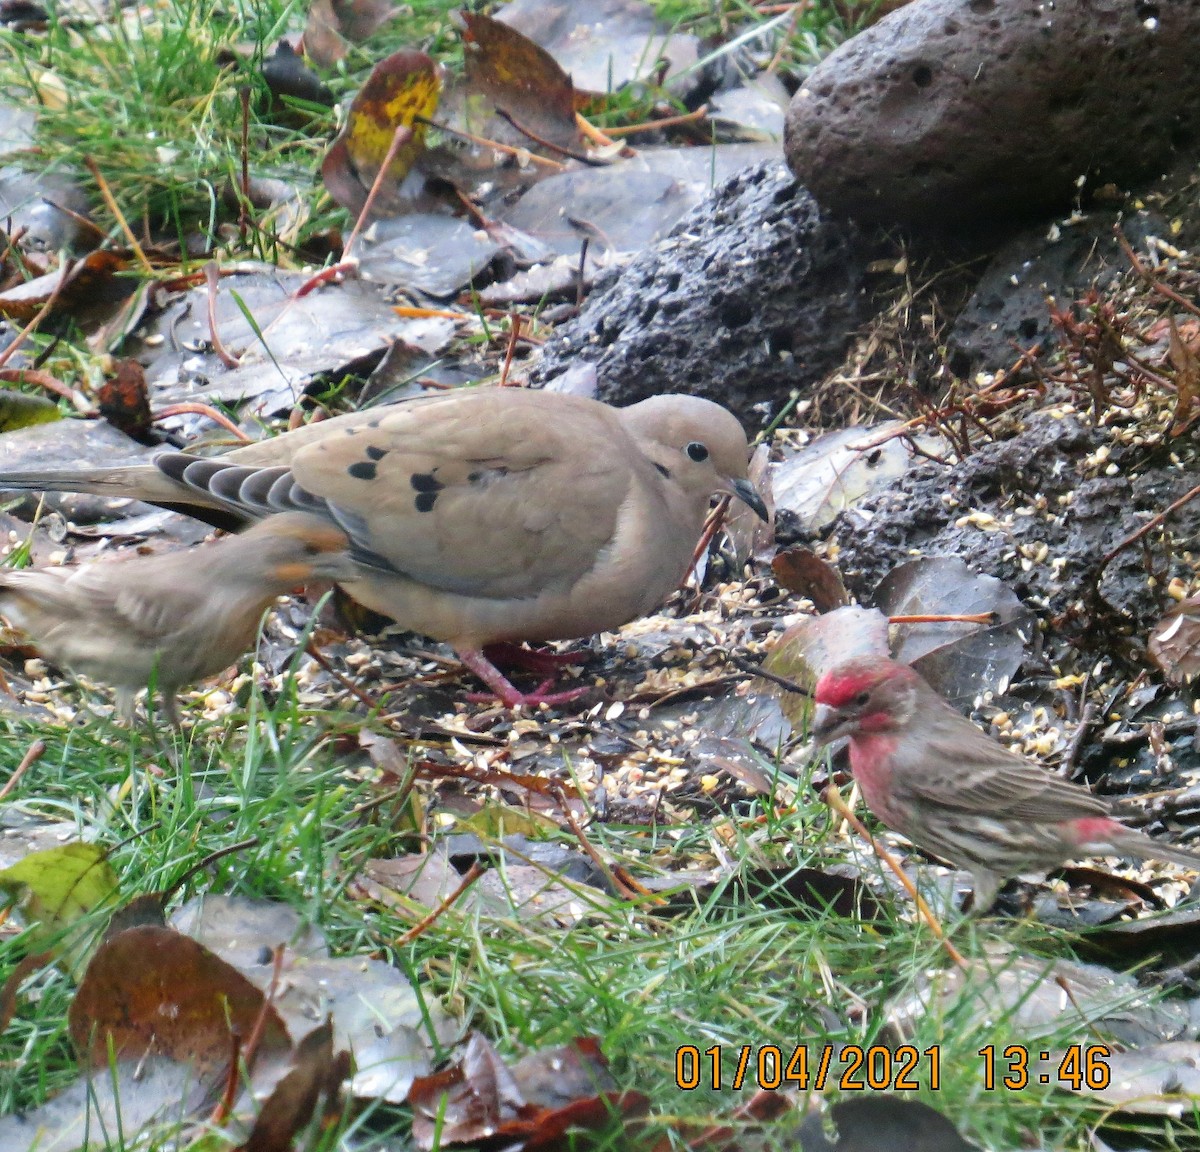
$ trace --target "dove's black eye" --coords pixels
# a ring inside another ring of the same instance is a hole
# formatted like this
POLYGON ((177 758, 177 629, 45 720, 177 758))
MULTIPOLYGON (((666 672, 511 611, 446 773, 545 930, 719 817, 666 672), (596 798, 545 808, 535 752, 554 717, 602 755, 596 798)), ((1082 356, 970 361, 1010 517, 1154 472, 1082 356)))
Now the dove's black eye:
POLYGON ((702 462, 709 458, 709 452, 706 446, 700 442, 691 442, 686 445, 685 450, 690 459, 695 462, 702 462))

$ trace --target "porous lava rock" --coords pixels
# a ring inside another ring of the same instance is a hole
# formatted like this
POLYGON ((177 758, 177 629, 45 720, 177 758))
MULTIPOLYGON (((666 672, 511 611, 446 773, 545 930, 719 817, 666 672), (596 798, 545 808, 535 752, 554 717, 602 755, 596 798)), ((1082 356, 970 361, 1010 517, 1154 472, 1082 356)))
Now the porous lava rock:
POLYGON ((1171 237, 1170 224, 1156 213, 1141 211, 1122 217, 1114 212, 1096 213, 1073 220, 1070 224, 1048 230, 1044 224, 1020 231, 995 254, 951 327, 948 340, 952 368, 960 377, 976 371, 996 371, 1011 367, 1022 352, 1039 345, 1044 353, 1059 346, 1058 334, 1052 322, 1048 297, 1061 309, 1085 297, 1091 289, 1104 289, 1130 267, 1114 228, 1119 228, 1134 251, 1143 251, 1149 237, 1171 237))
POLYGON ((663 392, 687 392, 723 403, 756 427, 786 403, 793 388, 803 393, 839 363, 856 328, 869 310, 862 286, 868 258, 853 229, 828 217, 778 160, 745 168, 684 217, 668 236, 624 267, 606 272, 597 282, 580 315, 555 332, 531 377, 545 384, 582 360, 596 365, 600 399, 622 406, 663 392))
MULTIPOLYGON (((847 588, 866 603, 879 582, 897 565, 916 556, 956 555, 975 570, 1002 579, 1056 631, 1062 631, 1087 653, 1112 649, 1117 633, 1133 634, 1136 646, 1171 603, 1163 591, 1172 576, 1191 579, 1189 558, 1150 535, 1145 547, 1128 547, 1105 564, 1105 555, 1149 518, 1183 495, 1196 480, 1188 468, 1165 461, 1149 465, 1138 448, 1111 446, 1116 474, 1089 475, 1084 461, 1109 439, 1106 433, 1079 417, 1042 414, 1032 417, 1025 428, 1010 439, 986 444, 952 467, 930 462, 912 467, 889 488, 845 511, 834 523, 831 534, 838 545, 837 564, 847 588)), ((1170 535, 1175 541, 1193 539, 1200 530, 1200 501, 1182 507, 1169 522, 1170 535)))
POLYGON ((1196 45, 1200 43, 1200 0, 1060 0, 1052 4, 1025 0, 915 0, 843 44, 816 67, 790 103, 784 147, 791 170, 824 207, 862 222, 939 228, 995 226, 1012 218, 1068 209, 1093 189, 1114 181, 1120 186, 1163 171, 1175 150, 1193 149, 1200 131, 1200 69, 1195 66, 1196 45))

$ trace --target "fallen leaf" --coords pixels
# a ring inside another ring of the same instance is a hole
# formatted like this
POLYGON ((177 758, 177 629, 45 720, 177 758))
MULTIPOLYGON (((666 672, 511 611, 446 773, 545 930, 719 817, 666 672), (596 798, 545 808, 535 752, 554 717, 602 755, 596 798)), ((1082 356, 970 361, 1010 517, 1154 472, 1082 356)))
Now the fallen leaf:
POLYGON ((965 1141, 947 1117, 922 1102, 881 1094, 845 1100, 832 1106, 830 1113, 838 1132, 837 1143, 831 1143, 824 1134, 821 1114, 816 1111, 810 1113, 798 1130, 801 1152, 879 1152, 883 1149, 902 1149, 906 1152, 978 1152, 977 1147, 965 1141))
POLYGON ((529 1054, 510 1069, 481 1033, 471 1034, 456 1066, 416 1081, 408 1098, 413 1110, 413 1139, 419 1148, 444 1147, 498 1140, 508 1149, 558 1148, 570 1128, 598 1129, 609 1124, 614 1116, 645 1114, 649 1101, 638 1092, 618 1093, 597 1042, 586 1036, 563 1046, 529 1054))
POLYGON ((292 1067, 281 1079, 263 1104, 249 1137, 237 1152, 293 1152, 295 1138, 309 1123, 322 1097, 326 1100, 323 1120, 334 1120, 341 1109, 340 1088, 350 1071, 350 1054, 343 1050, 335 1054, 333 1048, 333 1026, 328 1017, 325 1023, 311 1032, 297 1045, 292 1067))
POLYGON ((38 950, 50 948, 67 957, 70 967, 77 966, 88 949, 91 933, 84 937, 70 936, 68 931, 81 920, 113 899, 118 889, 118 878, 108 861, 107 850, 100 845, 75 842, 31 854, 0 872, 0 889, 17 900, 22 919, 31 926, 32 941, 38 950))
POLYGON ((59 420, 61 416, 57 405, 46 398, 0 388, 0 433, 6 432, 36 424, 43 424, 59 420))
POLYGON ((191 1063, 200 1077, 218 1079, 231 1060, 233 1036, 248 1040, 261 1016, 264 1022, 257 1049, 260 1054, 287 1051, 291 1046, 287 1032, 275 1009, 265 1001, 264 994, 229 964, 192 939, 167 928, 144 926, 130 929, 103 943, 91 961, 68 1012, 69 1032, 85 1063, 95 1068, 106 1067, 112 1056, 139 1058, 152 1051, 183 1063, 191 1063))
POLYGON ((422 121, 434 116, 442 88, 439 68, 426 53, 404 49, 379 62, 353 100, 345 124, 324 158, 321 173, 327 189, 337 202, 355 215, 362 211, 368 193, 388 153, 397 129, 404 128, 408 135, 396 151, 387 172, 385 185, 376 215, 388 215, 395 207, 394 195, 425 146, 426 124, 422 121))
POLYGON ((127 435, 144 443, 150 432, 153 420, 144 370, 137 361, 130 359, 117 361, 115 375, 103 383, 96 392, 100 415, 116 428, 127 435))
POLYGON ((806 547, 794 546, 777 553, 771 563, 772 573, 779 584, 793 593, 811 600, 818 613, 824 613, 849 604, 849 596, 836 568, 806 547))
POLYGON ((970 706, 983 692, 1003 693, 1025 658, 1027 649, 1038 636, 1037 622, 1032 612, 1006 583, 992 576, 974 572, 957 556, 933 556, 906 562, 893 569, 879 584, 871 597, 876 607, 887 616, 990 614, 994 623, 940 622, 898 625, 892 647, 895 660, 913 666, 939 693, 958 706, 970 706))
POLYGON ((304 52, 315 62, 323 67, 331 67, 346 56, 350 46, 366 39, 401 11, 391 0, 312 0, 303 37, 304 52))
POLYGON ((538 151, 538 142, 519 131, 525 127, 542 140, 566 149, 580 148, 581 140, 575 117, 575 95, 571 79, 550 54, 516 29, 483 14, 464 12, 464 54, 467 85, 472 90, 486 96, 497 112, 514 118, 509 132, 497 133, 496 138, 538 151))
POLYGON ((1200 596, 1193 596, 1181 602, 1167 613, 1152 630, 1147 646, 1149 656, 1165 673, 1170 682, 1179 683, 1200 673, 1200 596))

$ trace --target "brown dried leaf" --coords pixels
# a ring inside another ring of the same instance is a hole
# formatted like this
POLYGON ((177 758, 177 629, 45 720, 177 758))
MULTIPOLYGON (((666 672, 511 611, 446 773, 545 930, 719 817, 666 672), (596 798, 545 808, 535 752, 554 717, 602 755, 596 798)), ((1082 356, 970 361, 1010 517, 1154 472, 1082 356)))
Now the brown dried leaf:
POLYGON ((836 568, 806 547, 794 546, 778 553, 771 562, 772 571, 777 582, 790 591, 811 600, 818 613, 824 613, 849 604, 849 596, 836 568))
POLYGON ((172 1059, 193 1064, 200 1075, 217 1072, 228 1064, 232 1049, 231 1031, 245 1040, 250 1037, 260 1016, 265 1016, 258 1052, 285 1051, 291 1047, 287 1032, 275 1009, 265 1002, 264 994, 230 965, 191 938, 162 927, 144 926, 132 928, 101 944, 88 967, 68 1014, 70 1036, 88 1065, 99 1068, 108 1066, 111 1048, 116 1057, 139 1058, 151 1050, 172 1059))
POLYGON ((236 1152, 292 1152, 294 1139, 308 1124, 322 1096, 326 1099, 326 1119, 330 1118, 340 1107, 340 1088, 350 1071, 351 1059, 349 1053, 343 1050, 334 1055, 332 1019, 327 1018, 325 1023, 308 1034, 297 1047, 292 1068, 278 1083, 262 1107, 249 1137, 236 1152))
POLYGON ((1175 370, 1174 380, 1177 392, 1176 409, 1169 434, 1173 437, 1181 436, 1200 416, 1200 360, 1191 342, 1184 338, 1174 317, 1169 316, 1169 358, 1175 370))
POLYGON ((1152 631, 1147 646, 1150 657, 1164 672, 1171 682, 1178 683, 1200 673, 1200 596, 1194 596, 1183 601, 1166 614, 1152 631))
MULTIPOLYGON (((876 610, 847 605, 819 616, 807 617, 790 626, 777 641, 763 665, 768 672, 796 681, 801 686, 810 689, 824 672, 835 665, 856 657, 876 655, 886 658, 889 654, 887 618, 876 610)), ((796 729, 802 728, 806 721, 810 703, 809 698, 772 685, 765 690, 779 695, 781 710, 796 729)))
POLYGON ((100 415, 116 428, 135 439, 144 441, 150 431, 153 420, 144 370, 136 360, 126 359, 117 362, 115 376, 105 381, 96 392, 100 415))
MULTIPOLYGON (((572 81, 550 54, 521 33, 501 22, 481 14, 464 13, 465 72, 468 88, 485 96, 499 113, 507 113, 517 124, 560 148, 577 149, 581 144, 575 117, 575 95, 572 81)), ((497 131, 495 138, 539 151, 536 143, 517 129, 517 133, 497 131)))
POLYGON ((645 1114, 649 1101, 638 1092, 617 1093, 596 1040, 583 1036, 564 1046, 529 1054, 510 1069, 483 1036, 473 1032, 456 1067, 416 1080, 408 1097, 414 1113, 413 1138, 419 1148, 431 1148, 440 1133, 440 1147, 497 1140, 505 1147, 532 1149, 560 1148, 568 1129, 604 1127, 616 1113, 631 1116, 645 1114))
POLYGON ((323 67, 331 67, 346 56, 350 45, 365 40, 401 10, 389 0, 312 0, 303 38, 304 51, 314 62, 323 67))

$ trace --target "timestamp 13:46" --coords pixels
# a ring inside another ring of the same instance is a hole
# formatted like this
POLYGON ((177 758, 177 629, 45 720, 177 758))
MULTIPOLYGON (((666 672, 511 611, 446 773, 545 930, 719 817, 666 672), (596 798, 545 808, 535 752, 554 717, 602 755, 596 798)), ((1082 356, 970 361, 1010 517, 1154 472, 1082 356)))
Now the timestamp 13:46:
POLYGON ((992 1091, 998 1087, 1014 1091, 1026 1089, 1030 1084, 1054 1085, 1080 1091, 1085 1087, 1092 1090, 1105 1090, 1110 1084, 1109 1058, 1112 1050, 1102 1044, 1072 1044, 1060 1053, 1043 1050, 1030 1051, 1027 1045, 1011 1044, 1001 1048, 991 1044, 977 1052, 983 1061, 983 1090, 992 1091))

